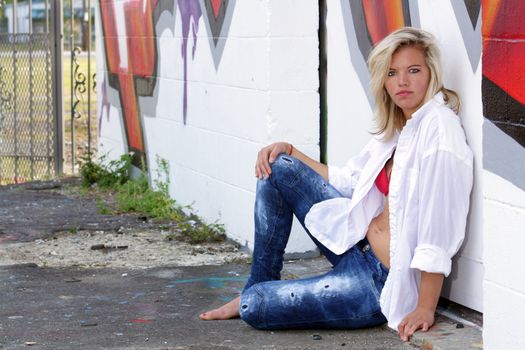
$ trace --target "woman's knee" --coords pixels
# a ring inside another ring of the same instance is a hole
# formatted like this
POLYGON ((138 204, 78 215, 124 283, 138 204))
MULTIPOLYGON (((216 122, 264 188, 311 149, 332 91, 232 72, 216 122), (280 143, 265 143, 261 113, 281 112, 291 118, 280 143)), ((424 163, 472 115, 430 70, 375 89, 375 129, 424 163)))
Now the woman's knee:
POLYGON ((302 163, 298 160, 285 154, 280 154, 271 165, 272 172, 268 179, 261 179, 257 181, 257 193, 264 193, 268 189, 279 188, 279 185, 282 184, 289 186, 295 181, 302 165, 302 163))
POLYGON ((270 178, 271 180, 276 181, 283 183, 290 183, 296 178, 297 174, 301 171, 301 167, 304 166, 299 160, 291 156, 284 154, 280 154, 271 165, 272 172, 270 178))
POLYGON ((263 311, 264 313, 264 299, 253 286, 243 292, 241 296, 240 305, 240 318, 251 326, 257 329, 265 329, 264 323, 263 311))

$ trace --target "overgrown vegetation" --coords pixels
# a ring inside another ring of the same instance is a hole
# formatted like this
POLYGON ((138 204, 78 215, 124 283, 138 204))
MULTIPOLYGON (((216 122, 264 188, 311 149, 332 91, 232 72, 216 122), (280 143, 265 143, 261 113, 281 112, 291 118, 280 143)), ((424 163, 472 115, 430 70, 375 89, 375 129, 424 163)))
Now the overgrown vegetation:
POLYGON ((98 161, 94 161, 91 154, 88 154, 82 161, 80 169, 80 173, 82 178, 82 185, 85 187, 89 187, 95 184, 100 188, 107 189, 113 189, 118 190, 119 187, 130 180, 130 169, 132 158, 132 156, 128 154, 122 155, 119 159, 108 161, 108 157, 104 155, 100 157, 98 161))
POLYGON ((137 177, 132 178, 130 174, 132 155, 126 154, 115 160, 109 160, 105 155, 94 161, 90 155, 82 160, 80 168, 80 173, 82 177, 82 184, 88 193, 95 194, 97 207, 100 214, 136 213, 158 222, 161 228, 168 228, 172 231, 166 238, 171 239, 184 240, 194 243, 221 241, 225 239, 225 231, 223 225, 216 222, 209 224, 193 213, 191 206, 181 206, 169 196, 169 163, 165 160, 157 157, 157 168, 156 177, 151 187, 147 172, 143 169, 137 177), (107 202, 106 197, 112 197, 117 198, 113 204, 107 202))

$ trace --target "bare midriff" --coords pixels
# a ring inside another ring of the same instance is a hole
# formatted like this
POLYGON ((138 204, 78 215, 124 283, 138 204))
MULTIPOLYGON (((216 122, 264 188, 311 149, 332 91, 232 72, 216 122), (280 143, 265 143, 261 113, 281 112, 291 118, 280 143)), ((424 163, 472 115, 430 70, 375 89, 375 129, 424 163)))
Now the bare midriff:
POLYGON ((372 250, 381 263, 388 268, 390 267, 390 235, 389 216, 388 197, 383 211, 370 222, 366 236, 370 244, 372 250))
MULTIPOLYGON (((385 267, 390 268, 390 236, 389 213, 388 195, 385 199, 385 205, 383 211, 370 222, 366 236, 374 253, 379 260, 385 267)), ((393 157, 385 165, 389 179, 393 165, 393 157)))

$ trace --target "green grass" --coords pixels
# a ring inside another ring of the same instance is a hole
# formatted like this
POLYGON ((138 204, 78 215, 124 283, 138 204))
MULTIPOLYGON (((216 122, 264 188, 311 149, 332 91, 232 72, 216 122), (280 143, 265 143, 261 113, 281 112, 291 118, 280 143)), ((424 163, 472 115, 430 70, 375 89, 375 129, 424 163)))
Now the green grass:
POLYGON ((167 238, 187 241, 195 243, 221 241, 225 239, 225 231, 223 225, 216 222, 209 224, 193 213, 190 206, 180 206, 169 196, 169 183, 168 162, 157 157, 158 170, 154 188, 149 183, 147 173, 143 170, 140 175, 134 179, 130 178, 129 169, 131 165, 132 155, 122 155, 118 160, 109 161, 104 156, 96 162, 89 158, 85 158, 80 170, 83 181, 83 186, 96 196, 96 204, 100 214, 136 213, 140 214, 158 222, 161 229, 174 228, 167 238), (109 198, 108 193, 115 194, 116 202, 113 210, 108 202, 103 202, 103 198, 109 198))

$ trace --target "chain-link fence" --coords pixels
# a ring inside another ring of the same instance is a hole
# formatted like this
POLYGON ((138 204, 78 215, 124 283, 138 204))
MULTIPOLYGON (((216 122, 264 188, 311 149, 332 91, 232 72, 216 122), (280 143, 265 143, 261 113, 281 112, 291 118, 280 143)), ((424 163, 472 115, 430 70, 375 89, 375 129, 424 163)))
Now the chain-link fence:
POLYGON ((2 33, 0 37, 0 184, 24 182, 28 180, 49 178, 56 173, 55 158, 55 119, 53 111, 52 46, 51 38, 49 33, 13 34, 2 33))
POLYGON ((93 33, 95 6, 92 0, 19 0, 7 1, 0 0, 0 185, 54 177, 64 173, 73 174, 78 171, 79 160, 96 153, 96 128, 97 124, 95 84, 95 67, 93 33))

